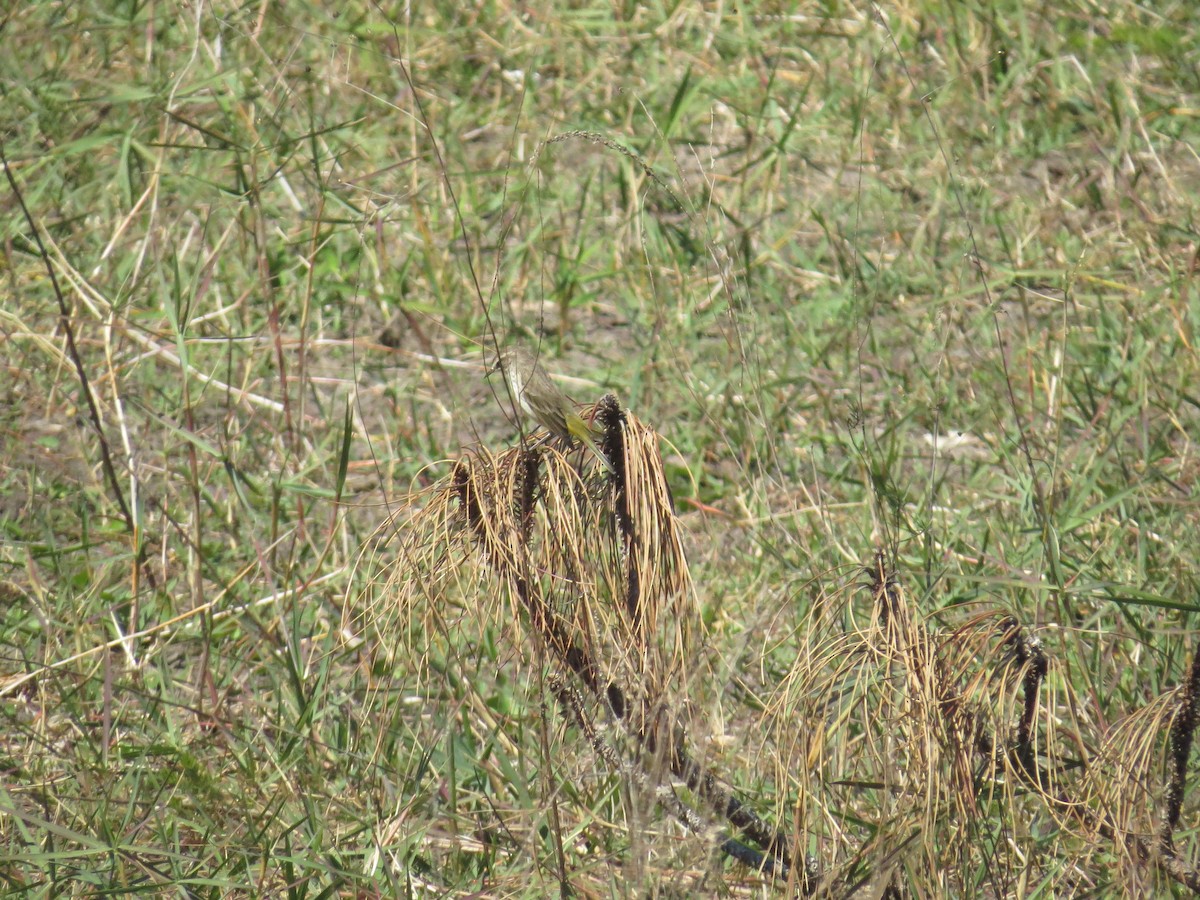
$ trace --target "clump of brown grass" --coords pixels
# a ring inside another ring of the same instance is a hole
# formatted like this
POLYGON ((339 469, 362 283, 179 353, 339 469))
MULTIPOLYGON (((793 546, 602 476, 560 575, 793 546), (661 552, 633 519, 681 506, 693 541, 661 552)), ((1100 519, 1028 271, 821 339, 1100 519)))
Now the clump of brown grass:
MULTIPOLYGON (((458 459, 448 477, 431 490, 427 504, 388 526, 400 533, 399 548, 385 587, 349 627, 357 634, 367 630, 390 652, 419 658, 427 635, 448 632, 447 610, 464 603, 480 616, 518 621, 555 668, 551 688, 566 718, 582 730, 597 755, 629 782, 643 789, 693 831, 707 831, 710 816, 723 817, 764 849, 766 856, 720 834, 719 843, 725 852, 770 871, 786 873, 791 862, 789 842, 745 807, 707 766, 696 759, 688 747, 688 692, 700 672, 700 625, 682 543, 655 431, 626 410, 609 394, 593 410, 611 472, 591 456, 565 453, 536 433, 519 446, 495 455, 481 446, 458 459), (691 809, 675 793, 672 782, 684 784, 705 807, 704 814, 691 809)), ((524 660, 533 670, 538 656, 524 660)))
POLYGON ((947 892, 962 891, 986 852, 989 884, 1015 884, 1027 876, 1028 861, 1014 845, 985 851, 997 830, 1015 834, 1055 827, 1069 846, 1073 865, 1055 878, 1058 892, 1089 881, 1088 871, 1105 871, 1117 858, 1125 885, 1134 892, 1149 890, 1157 874, 1196 891, 1200 875, 1175 849, 1189 751, 1196 722, 1198 671, 1186 685, 1159 698, 1107 732, 1092 716, 1088 699, 1074 695, 1051 649, 1012 613, 986 607, 948 631, 934 628, 879 554, 867 571, 868 614, 855 627, 854 590, 815 604, 792 639, 798 649, 795 660, 777 686, 761 686, 763 758, 774 762, 776 783, 794 796, 795 838, 820 843, 825 874, 816 884, 820 890, 851 893, 870 884, 897 897, 931 878, 947 892), (1154 750, 1167 738, 1167 781, 1160 823, 1155 827, 1154 750))
POLYGON ((480 447, 461 457, 448 477, 431 491, 430 502, 403 523, 398 557, 388 585, 366 617, 387 644, 395 644, 391 622, 436 614, 448 594, 480 598, 479 608, 502 586, 511 612, 519 613, 548 650, 593 689, 607 682, 642 685, 642 692, 658 696, 681 675, 697 626, 688 571, 661 467, 648 462, 658 456, 655 433, 608 398, 599 405, 597 419, 603 423, 603 449, 615 466, 611 476, 595 459, 585 459, 581 469, 571 455, 532 434, 532 440, 498 455, 480 447))

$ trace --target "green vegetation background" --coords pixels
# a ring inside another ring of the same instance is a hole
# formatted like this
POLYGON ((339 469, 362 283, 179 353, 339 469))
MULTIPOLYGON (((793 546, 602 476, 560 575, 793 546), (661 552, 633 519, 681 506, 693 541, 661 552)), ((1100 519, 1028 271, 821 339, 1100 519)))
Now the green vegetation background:
MULTIPOLYGON (((546 703, 519 629, 487 598, 464 597, 420 656, 373 654, 343 610, 380 603, 408 494, 437 482, 464 445, 508 446, 515 434, 482 378, 488 328, 538 339, 580 400, 610 389, 661 433, 719 683, 706 702, 731 782, 790 828, 798 779, 838 783, 851 744, 796 772, 756 703, 807 651, 793 639, 814 604, 844 602, 846 621, 869 615, 854 589, 878 547, 935 630, 999 608, 1042 633, 1057 682, 1087 705, 1064 713, 1103 735, 1178 684, 1197 648, 1198 210, 1200 203, 1200 15, 1190 3, 1027 3, 571 4, 59 3, 42 0, 0 14, 0 134, 9 169, 38 227, 63 296, 124 499, 103 476, 98 438, 69 355, 53 287, 12 189, 0 204, 0 886, 13 895, 139 891, 201 896, 543 895, 560 891, 553 846, 564 845, 573 890, 604 896, 763 892, 759 876, 709 855, 707 844, 622 803, 622 791, 546 703)), ((976 856, 937 868, 935 846, 905 862, 912 884, 934 894, 1066 894, 1079 853, 1049 823, 1000 805, 985 813, 976 856), (1008 840, 1021 846, 1026 870, 988 871, 1008 840)), ((828 865, 869 832, 908 838, 905 822, 856 820, 850 791, 824 797, 811 850, 828 865)), ((1150 736, 1143 785, 1151 801, 1161 787, 1161 742, 1150 736)), ((1092 891, 1120 890, 1118 876, 1090 870, 1092 891)))

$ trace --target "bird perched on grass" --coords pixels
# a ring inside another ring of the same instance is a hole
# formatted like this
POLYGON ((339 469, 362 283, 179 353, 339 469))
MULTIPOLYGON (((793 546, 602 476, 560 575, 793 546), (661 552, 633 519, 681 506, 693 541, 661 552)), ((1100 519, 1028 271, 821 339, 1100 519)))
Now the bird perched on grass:
POLYGON ((490 371, 502 370, 513 399, 522 411, 556 438, 569 445, 575 440, 581 441, 612 473, 613 467, 596 442, 597 431, 582 418, 572 401, 554 384, 534 356, 522 346, 511 346, 501 352, 497 361, 490 371))

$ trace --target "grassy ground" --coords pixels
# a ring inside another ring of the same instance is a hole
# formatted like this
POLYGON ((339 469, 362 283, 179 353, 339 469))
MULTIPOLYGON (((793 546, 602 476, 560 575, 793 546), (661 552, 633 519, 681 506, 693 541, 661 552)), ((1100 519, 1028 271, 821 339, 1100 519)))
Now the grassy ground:
MULTIPOLYGON (((160 892, 201 896, 657 896, 770 894, 781 886, 716 854, 610 772, 546 698, 543 663, 502 596, 466 587, 416 616, 386 606, 406 567, 395 551, 408 520, 465 445, 504 448, 516 435, 482 377, 489 334, 522 332, 581 400, 609 389, 661 434, 707 639, 693 722, 721 776, 816 860, 832 895, 896 888, 921 896, 1109 895, 1184 891, 1162 863, 1140 859, 1133 839, 1158 833, 1170 776, 1166 728, 1197 649, 1198 224, 1200 201, 1200 17, 1190 4, 996 3, 778 6, 507 3, 394 5, 40 2, 0 13, 3 151, 13 183, 3 191, 0 328, 0 882, 9 894, 160 892), (1034 739, 1055 780, 1047 800, 1014 777, 956 770, 910 731, 923 714, 888 652, 863 574, 878 550, 952 678, 1001 743, 1010 740, 1023 698, 995 625, 1012 615, 1050 661, 1034 739), (355 613, 379 615, 395 643, 377 646, 355 613)), ((1197 858, 1195 791, 1185 791, 1174 847, 1185 868, 1197 858)))

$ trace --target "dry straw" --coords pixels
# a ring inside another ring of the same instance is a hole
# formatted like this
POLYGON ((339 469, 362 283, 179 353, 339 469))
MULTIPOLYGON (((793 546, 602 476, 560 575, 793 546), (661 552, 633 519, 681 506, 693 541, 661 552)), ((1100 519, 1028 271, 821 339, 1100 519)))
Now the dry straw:
MULTIPOLYGON (((373 592, 376 599, 349 628, 358 635, 366 631, 393 653, 422 654, 422 635, 449 633, 451 610, 497 619, 503 625, 519 624, 554 670, 550 686, 567 720, 578 726, 600 758, 694 831, 711 832, 724 852, 766 871, 785 875, 791 862, 789 842, 753 814, 688 747, 687 695, 699 672, 700 626, 680 533, 655 431, 626 411, 609 394, 591 410, 603 457, 565 453, 538 434, 499 455, 480 447, 459 458, 448 477, 430 492, 426 505, 387 527, 400 535, 400 546, 385 589, 373 592), (756 851, 710 824, 723 818, 762 849, 756 851), (691 810, 676 794, 673 783, 683 783, 705 810, 691 810)), ((537 657, 524 661, 534 669, 537 657)))
MULTIPOLYGON (((947 859, 972 860, 995 818, 1028 829, 1047 819, 1084 849, 1078 863, 1117 859, 1126 885, 1147 887, 1159 875, 1200 892, 1200 875, 1175 845, 1200 694, 1200 663, 1194 662, 1190 680, 1097 743, 1085 704, 1054 671, 1051 651, 1009 611, 984 609, 949 632, 933 629, 880 553, 856 585, 815 602, 787 641, 798 650, 776 681, 753 685, 745 672, 731 678, 759 706, 763 751, 740 763, 795 799, 772 812, 788 829, 777 829, 738 798, 718 772, 723 764, 697 750, 704 730, 686 701, 718 681, 706 668, 692 585, 655 432, 607 396, 591 411, 607 467, 594 454, 564 453, 538 434, 497 455, 482 447, 464 455, 419 506, 399 510, 380 545, 393 560, 386 583, 352 628, 408 660, 429 652, 431 634, 453 645, 455 632, 468 618, 518 634, 519 661, 529 672, 550 668, 548 686, 563 715, 623 783, 735 858, 803 893, 855 894, 869 883, 886 895, 902 896, 913 871, 944 873, 947 859), (1167 793, 1160 813, 1146 788, 1159 737, 1167 733, 1167 793), (855 597, 869 600, 867 615, 854 614, 855 597)), ((997 854, 992 863, 1001 875, 1009 864, 997 854)))

